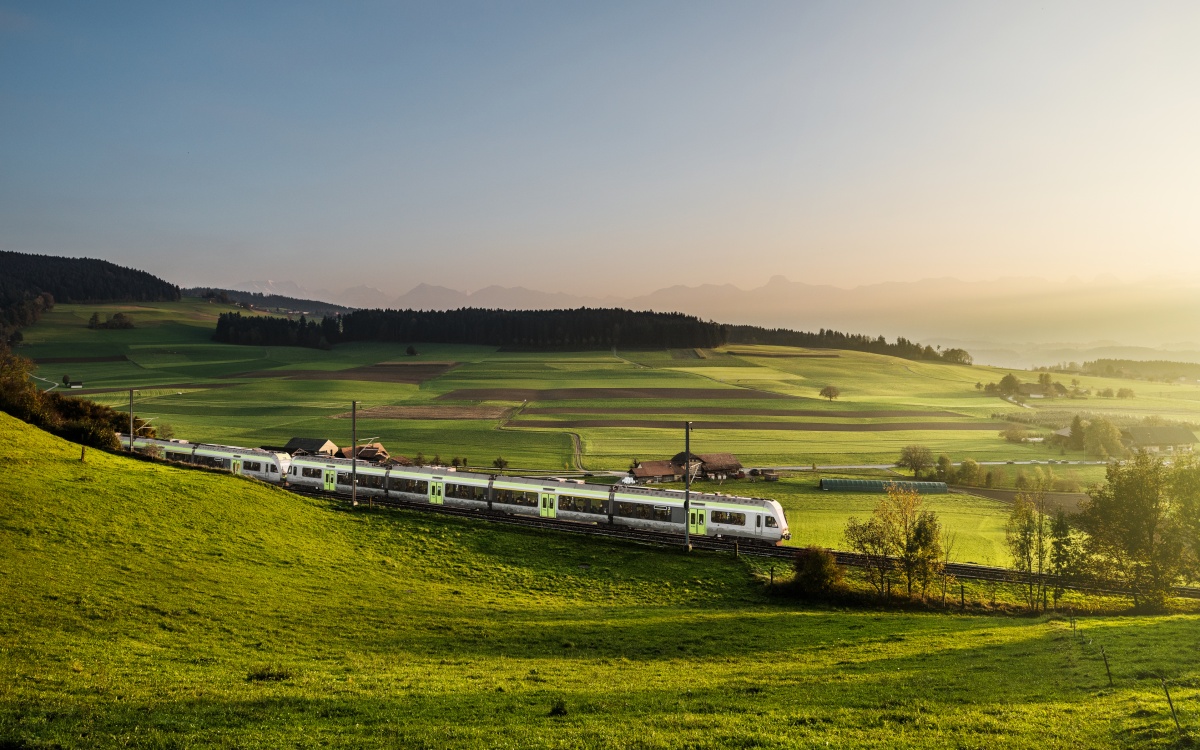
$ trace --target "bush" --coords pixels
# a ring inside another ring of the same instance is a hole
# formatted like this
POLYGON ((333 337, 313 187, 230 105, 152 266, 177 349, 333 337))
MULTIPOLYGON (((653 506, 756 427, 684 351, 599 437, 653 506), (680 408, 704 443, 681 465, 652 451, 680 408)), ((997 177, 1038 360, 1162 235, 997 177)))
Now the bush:
POLYGON ((284 667, 275 665, 259 665, 250 670, 246 677, 247 681, 284 681, 292 678, 292 673, 284 667))
POLYGON ((816 597, 828 595, 836 591, 841 587, 842 571, 831 551, 814 545, 797 550, 793 563, 795 575, 791 585, 795 591, 803 596, 816 597))

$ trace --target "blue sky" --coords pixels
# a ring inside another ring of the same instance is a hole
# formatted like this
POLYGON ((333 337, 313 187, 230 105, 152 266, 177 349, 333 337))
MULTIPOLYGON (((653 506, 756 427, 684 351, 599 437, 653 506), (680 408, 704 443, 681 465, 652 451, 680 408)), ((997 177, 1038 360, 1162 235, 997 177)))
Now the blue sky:
POLYGON ((843 285, 954 275, 973 280, 1026 271, 1046 276, 1200 276, 1200 44, 1200 3, 311 3, 8 3, 0 2, 0 248, 103 258, 151 270, 183 284, 274 278, 332 290, 363 283, 399 294, 421 281, 468 289, 494 283, 558 290, 585 284, 599 294, 635 294, 673 283, 731 282, 750 287, 773 275, 843 285))

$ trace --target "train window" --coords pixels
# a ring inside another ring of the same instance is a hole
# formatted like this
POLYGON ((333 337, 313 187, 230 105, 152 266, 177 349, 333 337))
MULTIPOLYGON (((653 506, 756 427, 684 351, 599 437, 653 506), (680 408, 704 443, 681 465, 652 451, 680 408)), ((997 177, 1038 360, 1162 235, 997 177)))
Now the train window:
POLYGON ((230 467, 229 460, 216 457, 196 455, 194 461, 196 464, 215 468, 226 469, 230 467))
POLYGON ((274 464, 270 464, 269 467, 269 472, 272 473, 278 473, 278 469, 276 465, 274 464))
POLYGON ((482 501, 487 501, 487 488, 483 486, 479 486, 447 483, 444 487, 444 497, 469 500, 482 501))
POLYGON ((423 480, 418 480, 401 477, 390 477, 388 481, 388 490, 410 494, 428 495, 428 482, 423 480))
POLYGON ((670 508, 666 506, 654 506, 647 504, 627 502, 618 502, 616 506, 615 515, 623 517, 668 522, 670 521, 670 508))
POLYGON ((521 506, 526 507, 538 507, 539 496, 537 492, 531 492, 507 489, 496 489, 494 502, 504 504, 521 506))
POLYGON ((262 462, 245 461, 242 468, 246 471, 258 472, 262 472, 262 462))
POLYGON ((603 515, 607 513, 605 499, 579 497, 563 495, 558 497, 558 509, 562 511, 603 515))
POLYGON ((358 474, 358 487, 377 489, 382 489, 383 485, 384 477, 379 475, 367 474, 358 474))
POLYGON ((303 467, 302 470, 302 475, 307 478, 321 479, 323 473, 321 468, 303 467))
POLYGON ((766 519, 766 526, 769 528, 777 528, 777 524, 776 519, 772 516, 768 516, 766 519))
POLYGON ((746 522, 746 514, 733 512, 713 510, 710 514, 710 521, 717 524, 744 526, 746 522))
POLYGON ((348 473, 338 472, 336 482, 340 485, 345 485, 349 486, 351 483, 351 474, 347 472, 348 473))
POLYGON ((168 460, 180 462, 186 462, 190 458, 190 454, 185 453, 173 452, 168 451, 165 456, 168 460))

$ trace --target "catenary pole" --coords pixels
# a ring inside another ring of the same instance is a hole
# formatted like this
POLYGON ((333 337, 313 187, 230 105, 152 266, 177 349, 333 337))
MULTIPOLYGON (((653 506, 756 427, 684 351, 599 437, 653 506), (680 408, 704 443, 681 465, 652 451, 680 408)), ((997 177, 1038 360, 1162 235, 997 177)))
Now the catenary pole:
POLYGON ((130 388, 129 391, 129 451, 132 453, 134 449, 134 408, 133 404, 134 398, 134 389, 130 388))
POLYGON ((685 449, 684 454, 685 488, 684 513, 685 520, 684 545, 686 551, 691 551, 690 536, 690 527, 691 523, 690 506, 690 485, 691 481, 690 462, 690 427, 692 423, 689 421, 685 423, 685 449))
POLYGON ((357 448, 356 425, 356 417, 357 401, 352 401, 352 441, 351 445, 352 457, 352 475, 351 479, 352 493, 352 506, 357 506, 357 448))

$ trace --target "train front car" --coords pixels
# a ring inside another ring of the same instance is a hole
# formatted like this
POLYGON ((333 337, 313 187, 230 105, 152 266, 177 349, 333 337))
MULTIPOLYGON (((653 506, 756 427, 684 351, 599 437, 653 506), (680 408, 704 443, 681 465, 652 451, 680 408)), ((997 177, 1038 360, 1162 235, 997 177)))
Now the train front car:
MULTIPOLYGON (((155 454, 159 457, 167 460, 219 469, 275 483, 281 482, 286 474, 291 459, 287 454, 271 452, 259 449, 153 438, 135 437, 133 443, 134 451, 145 454, 155 454)), ((118 434, 122 447, 129 447, 129 435, 118 434)))

